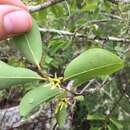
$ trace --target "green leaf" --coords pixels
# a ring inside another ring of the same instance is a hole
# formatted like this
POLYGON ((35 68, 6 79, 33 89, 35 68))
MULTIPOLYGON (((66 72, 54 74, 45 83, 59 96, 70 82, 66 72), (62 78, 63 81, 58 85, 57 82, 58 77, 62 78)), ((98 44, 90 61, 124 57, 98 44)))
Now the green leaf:
POLYGON ((42 103, 46 102, 57 96, 61 94, 61 90, 58 88, 56 88, 52 89, 50 84, 45 84, 43 85, 43 84, 38 87, 28 92, 22 99, 20 105, 20 115, 23 117, 27 117, 33 109, 37 107, 42 103))
POLYGON ((101 114, 95 114, 91 115, 87 115, 87 120, 105 120, 105 115, 101 114))
POLYGON ((114 118, 110 118, 111 123, 112 123, 119 129, 117 130, 122 130, 123 128, 123 127, 122 123, 118 120, 114 118))
POLYGON ((93 48, 95 49, 90 49, 86 51, 73 60, 71 62, 67 67, 65 70, 64 75, 64 80, 74 80, 74 86, 78 86, 85 82, 86 81, 96 77, 99 76, 112 74, 112 73, 117 71, 123 68, 124 64, 123 60, 122 60, 117 56, 106 50, 98 48, 93 48))
POLYGON ((39 62, 41 61, 42 53, 42 43, 40 34, 37 23, 36 23, 34 19, 33 18, 33 23, 31 31, 25 33, 19 36, 15 36, 13 39, 15 43, 17 48, 19 48, 19 49, 23 54, 31 63, 36 64, 39 68, 39 62))
POLYGON ((98 6, 99 0, 86 0, 86 6, 82 9, 86 11, 91 11, 95 10, 98 6))
POLYGON ((74 99, 78 101, 84 101, 84 96, 80 95, 82 96, 75 96, 74 99))
POLYGON ((62 105, 58 106, 58 109, 56 114, 56 118, 59 128, 64 128, 67 116, 67 110, 66 105, 64 105, 60 106, 62 105))
POLYGON ((89 129, 91 130, 102 130, 98 127, 93 127, 91 128, 89 129))
POLYGON ((42 80, 42 76, 41 78, 37 73, 32 71, 28 69, 17 67, 13 67, 1 61, 0 62, 0 69, 1 67, 0 72, 0 89, 3 89, 9 87, 13 85, 22 84, 27 82, 31 82, 37 80, 42 80))
POLYGON ((115 127, 116 126, 110 123, 108 126, 107 124, 108 130, 119 130, 117 129, 119 128, 115 127))

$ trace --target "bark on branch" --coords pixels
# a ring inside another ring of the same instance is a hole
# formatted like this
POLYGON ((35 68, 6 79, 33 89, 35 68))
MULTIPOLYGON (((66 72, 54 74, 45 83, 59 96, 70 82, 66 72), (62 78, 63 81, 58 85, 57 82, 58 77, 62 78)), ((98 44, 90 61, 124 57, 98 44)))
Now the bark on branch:
POLYGON ((86 38, 88 40, 92 40, 107 41, 119 42, 124 43, 130 43, 130 39, 124 38, 115 37, 111 36, 105 37, 88 37, 87 35, 78 33, 75 33, 67 31, 54 29, 43 28, 39 28, 40 31, 44 33, 48 32, 51 33, 60 35, 69 36, 73 36, 71 37, 75 36, 73 37, 86 38))
POLYGON ((52 6, 56 4, 64 1, 65 0, 48 0, 48 1, 35 6, 29 6, 28 8, 30 12, 35 12, 46 8, 52 6))
POLYGON ((115 3, 120 3, 129 4, 130 2, 130 0, 109 0, 110 2, 115 3))
MULTIPOLYGON (((64 0, 48 0, 48 1, 35 6, 29 6, 28 8, 30 12, 35 12, 46 8, 52 6, 61 2, 66 1, 64 0)), ((108 0, 114 3, 122 3, 129 4, 130 2, 130 0, 108 0)))

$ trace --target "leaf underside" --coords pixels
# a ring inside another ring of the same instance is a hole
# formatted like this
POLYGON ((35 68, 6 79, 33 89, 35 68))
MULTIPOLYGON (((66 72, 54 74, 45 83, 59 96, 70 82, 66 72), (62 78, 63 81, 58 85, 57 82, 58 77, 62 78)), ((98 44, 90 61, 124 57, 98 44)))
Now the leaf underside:
POLYGON ((35 20, 33 18, 33 23, 31 31, 25 33, 19 36, 15 36, 13 39, 16 46, 22 53, 27 59, 30 62, 37 65, 38 67, 41 60, 42 54, 42 42, 38 26, 35 20))
POLYGON ((40 85, 40 86, 28 92, 22 99, 20 105, 20 115, 23 117, 27 117, 33 109, 37 107, 42 103, 46 102, 55 97, 61 94, 61 90, 58 88, 56 88, 52 89, 50 85, 51 84, 45 84, 47 85, 43 84, 45 85, 40 85))

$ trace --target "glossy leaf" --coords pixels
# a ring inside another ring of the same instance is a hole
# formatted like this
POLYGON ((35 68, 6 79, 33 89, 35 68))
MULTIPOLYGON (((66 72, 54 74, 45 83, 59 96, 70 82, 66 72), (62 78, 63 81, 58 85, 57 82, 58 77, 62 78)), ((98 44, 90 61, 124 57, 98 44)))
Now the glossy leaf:
POLYGON ((107 127, 108 127, 108 130, 120 130, 116 127, 114 127, 116 126, 110 123, 107 127))
POLYGON ((65 105, 61 106, 59 106, 56 114, 56 118, 59 128, 64 128, 67 116, 67 109, 65 105))
POLYGON ((61 94, 61 90, 58 88, 56 88, 52 89, 50 85, 51 84, 48 84, 44 85, 46 84, 42 85, 44 84, 41 85, 38 87, 28 92, 22 99, 20 105, 20 114, 23 118, 24 117, 28 116, 33 109, 37 107, 42 103, 46 102, 55 97, 61 94))
POLYGON ((80 55, 76 58, 69 64, 65 70, 64 75, 64 80, 74 80, 74 86, 78 86, 85 82, 85 81, 89 80, 98 76, 104 75, 108 75, 121 69, 124 65, 123 61, 117 56, 106 50, 98 48, 94 48, 96 49, 90 49, 85 52, 84 53, 80 55))
POLYGON ((86 11, 91 11, 95 10, 98 6, 99 0, 86 0, 86 6, 82 9, 86 11))
POLYGON ((13 85, 22 84, 28 82, 32 82, 36 80, 42 80, 42 76, 41 78, 37 73, 32 71, 28 69, 17 67, 13 67, 1 61, 0 62, 0 69, 1 67, 0 72, 0 89, 3 89, 9 87, 13 85))
POLYGON ((105 115, 101 114, 95 114, 93 115, 87 115, 87 120, 92 120, 90 121, 95 120, 105 120, 105 115))
POLYGON ((92 130, 101 130, 99 126, 99 128, 97 127, 93 127, 89 129, 92 130))
POLYGON ((111 124, 112 122, 114 126, 115 125, 118 129, 118 130, 122 130, 123 128, 123 127, 122 123, 118 120, 114 118, 110 118, 111 124))
POLYGON ((33 23, 31 31, 25 33, 19 36, 14 37, 13 39, 15 43, 17 48, 19 48, 19 49, 28 60, 32 63, 37 65, 38 67, 39 65, 40 60, 41 62, 42 52, 42 43, 40 34, 37 23, 36 23, 34 19, 33 18, 33 23))

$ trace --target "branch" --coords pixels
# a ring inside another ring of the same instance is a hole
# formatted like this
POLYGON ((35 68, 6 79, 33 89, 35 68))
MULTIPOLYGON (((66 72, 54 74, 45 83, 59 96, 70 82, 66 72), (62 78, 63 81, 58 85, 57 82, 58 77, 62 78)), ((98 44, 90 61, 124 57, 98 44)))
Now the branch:
MULTIPOLYGON (((109 41, 113 41, 114 42, 130 43, 130 39, 127 39, 127 38, 118 38, 118 37, 108 36, 108 37, 99 37, 99 38, 97 38, 97 39, 99 39, 99 40, 109 40, 109 41)), ((96 39, 96 38, 95 39, 96 39)))
POLYGON ((108 0, 111 1, 113 3, 120 3, 129 4, 130 2, 130 0, 108 0))
POLYGON ((115 2, 128 3, 126 4, 130 3, 130 0, 115 0, 115 2))
POLYGON ((109 20, 116 19, 122 21, 126 20, 125 19, 119 16, 113 14, 107 13, 102 13, 100 14, 108 17, 112 19, 109 20))
POLYGON ((75 35, 77 37, 86 37, 86 35, 77 33, 76 34, 72 32, 61 30, 53 29, 43 28, 39 28, 40 31, 45 33, 49 32, 47 33, 52 33, 61 35, 70 36, 74 36, 75 35))
POLYGON ((29 119, 22 120, 20 114, 19 110, 19 106, 17 106, 15 107, 8 108, 6 109, 0 110, 0 129, 3 130, 12 128, 16 128, 28 123, 28 124, 31 123, 35 122, 35 119, 40 116, 41 112, 42 113, 43 108, 44 107, 40 106, 40 109, 35 113, 28 118, 29 119))
MULTIPOLYGON (((35 6, 29 6, 28 8, 30 12, 35 12, 46 8, 54 5, 61 2, 62 2, 66 0, 48 0, 48 1, 35 6)), ((120 3, 118 2, 128 4, 130 3, 130 0, 108 0, 114 3, 120 3)))
POLYGON ((39 11, 48 7, 52 6, 56 4, 64 1, 65 0, 48 0, 48 1, 35 6, 29 6, 28 8, 30 12, 34 12, 39 11))
POLYGON ((91 37, 93 38, 86 36, 88 35, 77 33, 75 33, 67 31, 54 29, 43 28, 39 28, 40 31, 44 33, 48 33, 46 32, 50 33, 62 35, 67 36, 73 36, 81 38, 87 38, 87 40, 94 40, 109 41, 117 42, 126 43, 130 43, 130 39, 124 38, 120 38, 111 36, 105 37, 91 37))
POLYGON ((16 124, 20 122, 21 118, 20 120, 19 107, 17 106, 15 107, 14 107, 6 109, 0 110, 0 129, 4 130, 5 129, 11 128, 12 127, 16 124))

